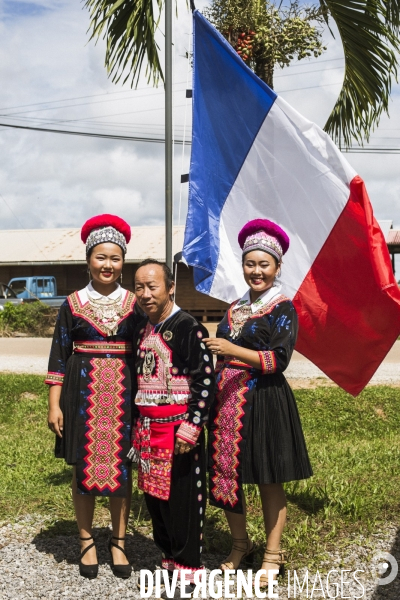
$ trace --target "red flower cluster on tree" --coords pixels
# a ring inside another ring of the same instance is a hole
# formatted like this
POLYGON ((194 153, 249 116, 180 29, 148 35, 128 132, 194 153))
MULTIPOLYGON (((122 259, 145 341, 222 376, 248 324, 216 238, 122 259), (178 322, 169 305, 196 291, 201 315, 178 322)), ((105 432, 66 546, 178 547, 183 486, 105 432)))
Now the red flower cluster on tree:
POLYGON ((241 32, 238 37, 238 40, 236 44, 235 49, 244 61, 246 61, 251 57, 253 50, 253 39, 255 35, 255 31, 249 31, 247 32, 241 32))

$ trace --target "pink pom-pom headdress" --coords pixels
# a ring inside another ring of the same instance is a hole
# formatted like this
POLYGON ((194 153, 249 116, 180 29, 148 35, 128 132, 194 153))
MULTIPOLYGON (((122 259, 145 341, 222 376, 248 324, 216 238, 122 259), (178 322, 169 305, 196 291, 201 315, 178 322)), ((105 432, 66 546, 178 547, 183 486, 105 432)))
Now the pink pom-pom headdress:
POLYGON ((244 255, 253 250, 262 250, 272 255, 280 262, 283 256, 288 250, 290 241, 288 236, 284 230, 277 224, 267 219, 255 219, 247 223, 240 231, 238 237, 238 241, 244 255))
POLYGON ((131 238, 131 228, 126 221, 117 216, 109 214, 103 214, 91 218, 85 222, 81 230, 81 239, 86 245, 86 254, 96 245, 101 243, 110 242, 114 243, 120 246, 125 254, 127 249, 127 245, 131 238))

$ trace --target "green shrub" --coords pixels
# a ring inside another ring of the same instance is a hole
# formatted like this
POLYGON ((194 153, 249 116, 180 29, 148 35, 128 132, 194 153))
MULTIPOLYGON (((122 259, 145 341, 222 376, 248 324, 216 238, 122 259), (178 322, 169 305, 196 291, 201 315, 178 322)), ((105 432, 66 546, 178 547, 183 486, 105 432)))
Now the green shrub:
POLYGON ((3 311, 0 311, 0 335, 6 336, 11 335, 16 332, 28 334, 35 337, 49 336, 52 332, 52 328, 54 327, 58 309, 47 306, 40 301, 36 301, 31 303, 25 303, 16 305, 9 303, 5 303, 3 311))

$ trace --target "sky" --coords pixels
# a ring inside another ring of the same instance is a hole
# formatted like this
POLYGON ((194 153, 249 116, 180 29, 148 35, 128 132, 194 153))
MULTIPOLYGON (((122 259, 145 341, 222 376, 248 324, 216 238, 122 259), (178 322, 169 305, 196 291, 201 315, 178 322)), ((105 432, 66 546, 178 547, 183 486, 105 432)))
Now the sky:
MULTIPOLYGON (((163 89, 150 87, 143 78, 136 90, 120 83, 116 85, 108 78, 104 65, 105 43, 89 41, 89 13, 80 0, 0 0, 0 122, 125 135, 163 137, 164 109, 163 89)), ((100 212, 113 212, 121 215, 133 225, 162 224, 164 217, 164 150, 162 144, 69 136, 0 127, 0 229, 78 227, 89 217, 100 212)), ((341 88, 344 62, 340 41, 327 31, 323 34, 328 49, 320 58, 294 62, 292 66, 275 72, 275 90, 302 114, 323 127, 341 88)), ((348 160, 366 183, 376 218, 393 220, 400 227, 400 154, 346 154, 348 160)), ((185 99, 185 89, 190 86, 190 63, 185 57, 191 42, 191 16, 186 7, 186 0, 178 0, 178 18, 174 20, 174 120, 176 137, 190 139, 191 103, 185 99)), ((400 146, 400 85, 394 84, 389 119, 385 115, 370 141, 371 145, 400 146)), ((190 148, 176 145, 174 167, 174 223, 184 224, 187 205, 187 184, 180 185, 180 174, 188 172, 190 148)), ((195 5, 201 10, 207 3, 203 0, 198 0, 195 5)), ((165 40, 160 31, 157 38, 161 48, 165 40)))

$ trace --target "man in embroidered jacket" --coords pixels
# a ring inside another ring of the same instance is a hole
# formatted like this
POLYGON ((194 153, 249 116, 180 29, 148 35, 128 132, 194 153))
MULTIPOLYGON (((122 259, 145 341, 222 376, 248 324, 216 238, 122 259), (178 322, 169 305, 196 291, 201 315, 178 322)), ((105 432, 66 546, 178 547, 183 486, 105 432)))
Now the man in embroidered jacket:
POLYGON ((163 554, 162 566, 168 570, 183 569, 191 571, 191 577, 186 576, 187 581, 193 581, 194 572, 201 567, 202 533, 206 499, 206 466, 204 433, 203 428, 208 419, 208 412, 214 389, 214 373, 212 357, 202 339, 208 337, 208 331, 190 315, 179 308, 173 301, 174 285, 172 275, 168 267, 156 261, 147 260, 139 265, 135 277, 135 291, 138 303, 147 316, 139 323, 134 336, 135 369, 137 374, 137 388, 135 402, 137 421, 134 431, 131 457, 138 462, 138 485, 145 493, 146 504, 152 519, 154 540, 163 554))

